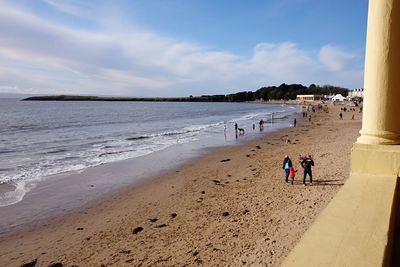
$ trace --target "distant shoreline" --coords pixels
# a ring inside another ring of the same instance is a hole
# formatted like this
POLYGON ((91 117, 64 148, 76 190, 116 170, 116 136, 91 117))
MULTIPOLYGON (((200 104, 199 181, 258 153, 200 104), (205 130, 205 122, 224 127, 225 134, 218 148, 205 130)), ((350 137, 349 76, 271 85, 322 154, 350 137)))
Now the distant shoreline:
POLYGON ((55 96, 37 96, 25 98, 20 101, 98 101, 121 102, 212 102, 231 103, 246 102, 250 103, 269 104, 300 104, 295 100, 282 100, 284 99, 276 100, 270 100, 266 101, 262 100, 246 101, 233 101, 223 100, 215 96, 207 96, 185 97, 161 97, 147 98, 125 97, 109 97, 89 96, 67 95, 59 95, 55 96))
POLYGON ((149 98, 143 97, 109 97, 89 96, 67 95, 59 95, 55 96, 38 96, 30 97, 22 99, 22 101, 103 101, 136 102, 246 102, 244 101, 232 101, 224 100, 225 96, 205 96, 183 97, 153 97, 149 98))

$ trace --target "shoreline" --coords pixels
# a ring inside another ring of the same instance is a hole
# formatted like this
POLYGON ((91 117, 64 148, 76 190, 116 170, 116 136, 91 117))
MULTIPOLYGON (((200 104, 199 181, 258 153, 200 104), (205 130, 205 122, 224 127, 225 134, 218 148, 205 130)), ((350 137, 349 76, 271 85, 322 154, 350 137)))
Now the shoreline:
POLYGON ((278 265, 315 217, 330 200, 347 177, 350 149, 348 145, 353 143, 361 122, 348 120, 336 121, 332 109, 329 114, 317 113, 310 124, 303 119, 298 118, 298 127, 290 128, 267 134, 260 139, 247 141, 239 146, 218 148, 203 156, 192 160, 133 188, 123 189, 84 208, 80 211, 51 222, 44 226, 0 238, 0 248, 4 252, 0 257, 0 263, 17 266, 38 258, 40 264, 59 262, 64 264, 129 266, 141 263, 145 265, 204 264, 208 265, 245 264, 259 264, 278 265), (282 182, 281 160, 288 151, 297 167, 297 151, 309 147, 304 153, 313 153, 316 159, 315 173, 325 173, 312 188, 299 186, 299 177, 292 188, 282 182), (314 144, 309 139, 338 141, 338 130, 350 136, 345 139, 343 156, 337 150, 336 142, 324 145, 328 152, 320 151, 322 145, 314 144), (325 166, 331 164, 331 155, 338 163, 332 170, 325 166), (131 231, 137 227, 144 227, 143 231, 134 235, 131 231), (339 129, 340 123, 352 130, 339 129), (295 216, 288 216, 288 208, 295 216), (153 223, 149 219, 158 219, 153 223), (166 245, 170 249, 162 250, 166 245), (298 223, 298 228, 292 229, 298 223))
MULTIPOLYGON (((284 127, 281 121, 274 126, 267 125, 262 133, 257 130, 235 139, 233 132, 228 139, 221 137, 219 141, 214 140, 212 145, 198 145, 198 141, 191 143, 178 144, 147 155, 103 164, 77 171, 70 171, 49 176, 42 180, 33 183, 33 189, 27 192, 23 199, 12 205, 0 207, 0 238, 22 232, 30 231, 39 225, 47 225, 48 220, 52 221, 80 211, 106 199, 124 190, 142 185, 171 171, 216 151, 230 147, 242 146, 249 142, 261 139, 270 134, 290 127, 284 127), (157 168, 153 166, 151 162, 157 162, 157 168), (112 181, 110 182, 108 177, 112 177, 112 181)), ((11 184, 1 184, 0 190, 5 192, 17 186, 11 184)), ((298 118, 298 111, 290 116, 298 118)))

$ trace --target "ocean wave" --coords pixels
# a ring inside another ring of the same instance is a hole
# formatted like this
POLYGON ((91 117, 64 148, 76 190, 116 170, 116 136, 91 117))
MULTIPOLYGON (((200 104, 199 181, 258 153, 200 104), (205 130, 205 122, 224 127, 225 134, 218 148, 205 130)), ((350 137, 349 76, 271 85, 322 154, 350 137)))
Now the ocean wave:
POLYGON ((65 152, 68 150, 66 149, 55 149, 57 150, 48 151, 41 154, 53 154, 65 152))
POLYGON ((137 136, 135 137, 130 137, 125 139, 125 140, 130 141, 140 140, 145 139, 152 138, 149 136, 137 136))
POLYGON ((5 154, 9 153, 18 152, 15 150, 0 150, 0 154, 5 154))

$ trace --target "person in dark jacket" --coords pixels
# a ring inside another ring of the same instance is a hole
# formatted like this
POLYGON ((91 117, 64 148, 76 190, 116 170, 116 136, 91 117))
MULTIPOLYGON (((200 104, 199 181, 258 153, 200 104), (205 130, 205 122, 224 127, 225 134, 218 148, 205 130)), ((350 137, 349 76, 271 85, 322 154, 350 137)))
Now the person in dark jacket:
POLYGON ((307 173, 310 177, 310 185, 314 184, 313 183, 312 176, 312 166, 314 166, 314 162, 311 155, 308 155, 308 157, 304 157, 301 163, 301 167, 302 166, 304 170, 303 181, 303 185, 306 185, 306 179, 307 173))
POLYGON ((285 171, 285 181, 288 182, 288 179, 290 171, 290 167, 292 167, 292 162, 288 155, 286 155, 283 162, 282 169, 286 170, 285 171))

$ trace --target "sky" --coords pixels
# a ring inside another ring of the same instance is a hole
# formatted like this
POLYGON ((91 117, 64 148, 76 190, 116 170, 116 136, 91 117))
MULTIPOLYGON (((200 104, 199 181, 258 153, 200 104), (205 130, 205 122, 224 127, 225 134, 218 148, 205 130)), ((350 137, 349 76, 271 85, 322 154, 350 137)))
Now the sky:
POLYGON ((226 94, 247 90, 256 91, 259 87, 293 83, 327 85, 334 85, 352 89, 363 87, 364 60, 368 4, 368 0, 252 0, 248 1, 230 0, 97 0, 0 0, 0 93, 101 95, 146 97, 203 95, 208 94, 226 94))

